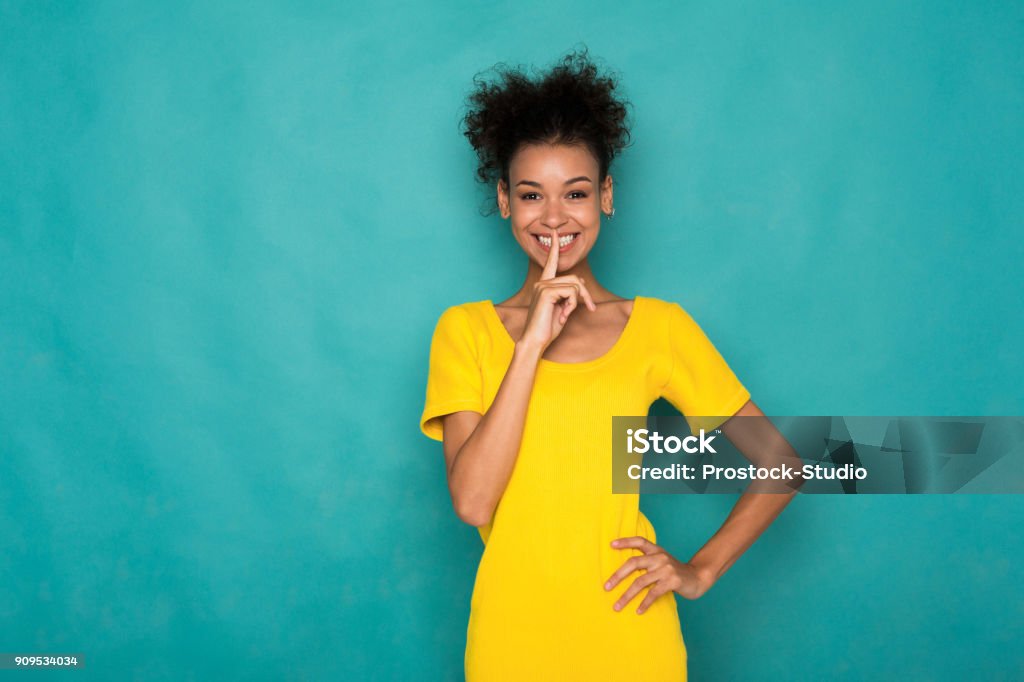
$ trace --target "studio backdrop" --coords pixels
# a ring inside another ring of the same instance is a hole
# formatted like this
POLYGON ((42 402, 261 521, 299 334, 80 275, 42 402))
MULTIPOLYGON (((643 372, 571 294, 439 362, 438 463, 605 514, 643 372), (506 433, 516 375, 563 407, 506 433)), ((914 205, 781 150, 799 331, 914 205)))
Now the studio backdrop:
MULTIPOLYGON (((480 536, 452 511, 440 445, 419 433, 431 332, 442 310, 456 303, 509 297, 522 282, 526 263, 504 220, 480 212, 488 196, 474 181, 475 157, 457 124, 474 75, 498 62, 544 67, 581 44, 619 76, 634 113, 633 144, 614 164, 616 211, 590 261, 611 291, 677 301, 699 322, 767 415, 1024 415, 1021 299, 1024 78, 1024 9, 1017 3, 553 3, 512 3, 0 2, 0 654, 80 654, 85 664, 75 679, 459 679, 480 536)), ((1020 495, 801 495, 704 597, 677 602, 693 680, 1014 679, 1021 675, 1024 610, 1018 565, 1024 560, 1020 495)), ((735 495, 650 495, 641 502, 665 548, 688 557, 722 524, 735 495)))

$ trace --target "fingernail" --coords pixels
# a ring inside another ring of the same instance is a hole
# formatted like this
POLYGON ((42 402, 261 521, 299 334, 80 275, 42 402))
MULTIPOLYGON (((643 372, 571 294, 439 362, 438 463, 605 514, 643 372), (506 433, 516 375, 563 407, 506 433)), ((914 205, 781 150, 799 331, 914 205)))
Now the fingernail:
POLYGON ((610 582, 606 582, 604 586, 604 589, 607 590, 611 588, 610 582))

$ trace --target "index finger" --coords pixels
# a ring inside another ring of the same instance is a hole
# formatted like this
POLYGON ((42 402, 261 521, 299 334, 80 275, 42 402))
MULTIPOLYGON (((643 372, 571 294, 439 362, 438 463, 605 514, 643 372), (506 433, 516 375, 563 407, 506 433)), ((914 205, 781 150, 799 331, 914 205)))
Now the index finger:
POLYGON ((551 231, 551 236, 552 242, 549 248, 549 252, 547 260, 541 274, 540 279, 544 280, 553 278, 556 275, 560 248, 558 234, 556 228, 549 228, 551 231))
POLYGON ((633 548, 638 548, 647 555, 660 547, 645 537, 641 536, 630 536, 617 538, 611 541, 611 546, 618 549, 633 548))

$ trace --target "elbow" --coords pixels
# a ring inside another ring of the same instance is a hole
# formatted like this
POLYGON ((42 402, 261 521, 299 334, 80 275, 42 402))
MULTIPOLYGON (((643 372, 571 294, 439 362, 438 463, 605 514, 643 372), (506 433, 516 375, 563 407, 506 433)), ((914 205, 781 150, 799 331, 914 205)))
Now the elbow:
POLYGON ((491 519, 483 514, 471 515, 458 514, 460 519, 467 524, 478 528, 485 525, 491 519))
POLYGON ((454 500, 454 509, 459 519, 468 524, 475 527, 479 527, 487 524, 492 519, 492 511, 481 504, 472 501, 462 500, 454 500))
POLYGON ((454 511, 459 519, 466 523, 475 527, 479 527, 488 524, 492 517, 497 503, 489 500, 487 494, 479 488, 479 484, 462 480, 462 477, 450 469, 448 475, 450 497, 454 511))

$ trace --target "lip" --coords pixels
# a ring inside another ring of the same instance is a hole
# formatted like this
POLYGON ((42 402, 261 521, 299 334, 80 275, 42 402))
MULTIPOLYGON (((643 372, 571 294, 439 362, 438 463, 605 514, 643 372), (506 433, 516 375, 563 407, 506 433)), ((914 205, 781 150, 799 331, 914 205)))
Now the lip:
MULTIPOLYGON (((575 234, 576 236, 570 243, 565 246, 559 248, 559 253, 563 253, 573 248, 580 238, 581 232, 575 233, 566 233, 569 235, 575 234)), ((549 251, 549 247, 543 244, 538 237, 542 235, 542 233, 530 233, 534 241, 540 248, 545 253, 549 251)), ((543 234, 545 236, 549 236, 551 235, 543 234)), ((563 237, 567 235, 559 235, 563 237)))

